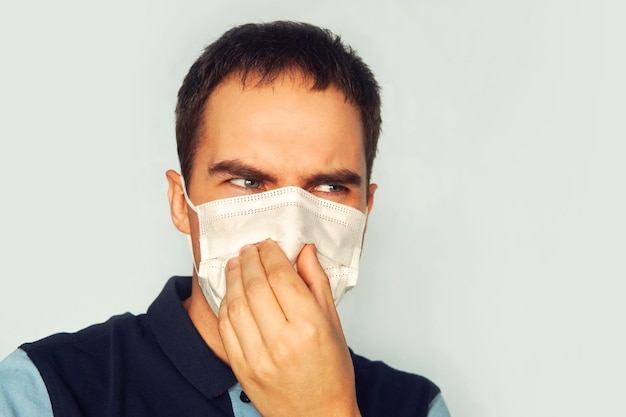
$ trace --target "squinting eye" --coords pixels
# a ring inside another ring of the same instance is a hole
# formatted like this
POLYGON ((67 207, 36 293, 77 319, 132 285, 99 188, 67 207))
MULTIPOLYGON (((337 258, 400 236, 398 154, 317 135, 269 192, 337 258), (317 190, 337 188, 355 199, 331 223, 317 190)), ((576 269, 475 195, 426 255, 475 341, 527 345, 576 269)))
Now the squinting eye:
POLYGON ((239 178, 235 179, 231 179, 230 182, 234 185, 244 188, 250 188, 254 189, 260 187, 260 181, 242 178, 239 178))
POLYGON ((337 193, 345 191, 346 189, 344 186, 332 184, 323 184, 316 187, 315 188, 316 191, 330 193, 337 193))

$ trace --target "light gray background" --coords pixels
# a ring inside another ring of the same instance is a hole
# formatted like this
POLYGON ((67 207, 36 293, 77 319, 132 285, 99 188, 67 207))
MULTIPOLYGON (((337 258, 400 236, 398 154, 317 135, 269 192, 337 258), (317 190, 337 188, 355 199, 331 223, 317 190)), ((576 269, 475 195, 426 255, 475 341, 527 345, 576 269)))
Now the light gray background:
POLYGON ((186 71, 204 46, 234 24, 287 18, 307 21, 331 28, 353 45, 374 70, 384 90, 384 130, 373 178, 380 186, 369 224, 359 285, 339 306, 348 338, 355 351, 430 378, 440 386, 454 416, 552 416, 625 415, 626 339, 624 329, 626 199, 624 189, 626 67, 624 2, 555 0, 509 1, 318 1, 314 2, 150 1, 46 1, 2 2, 0 13, 0 170, 2 203, 0 210, 0 357, 9 353, 18 345, 58 331, 73 331, 121 312, 143 313, 170 275, 191 273, 187 242, 169 222, 164 170, 178 167, 173 129, 175 94, 186 71))

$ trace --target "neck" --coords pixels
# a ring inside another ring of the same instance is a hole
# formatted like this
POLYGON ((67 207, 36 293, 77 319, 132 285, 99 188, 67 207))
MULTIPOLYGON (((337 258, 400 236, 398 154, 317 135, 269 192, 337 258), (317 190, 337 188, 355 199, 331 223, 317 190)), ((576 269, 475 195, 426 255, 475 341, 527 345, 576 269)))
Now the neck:
POLYGON ((206 300, 198 283, 195 273, 192 279, 192 292, 190 297, 183 301, 183 305, 195 327, 205 342, 220 359, 227 364, 229 363, 218 329, 218 319, 206 300))

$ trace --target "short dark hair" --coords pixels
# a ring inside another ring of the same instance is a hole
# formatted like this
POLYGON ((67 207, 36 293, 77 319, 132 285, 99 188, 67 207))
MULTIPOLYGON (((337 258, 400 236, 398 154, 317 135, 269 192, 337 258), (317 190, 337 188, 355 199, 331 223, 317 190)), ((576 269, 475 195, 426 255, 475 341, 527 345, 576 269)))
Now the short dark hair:
POLYGON ((208 98, 219 83, 233 74, 241 75, 244 86, 248 73, 258 77, 257 85, 271 84, 281 75, 290 71, 299 73, 312 80, 312 90, 321 91, 332 85, 343 93, 346 99, 359 109, 364 130, 364 145, 368 184, 370 179, 381 128, 380 99, 379 87, 370 69, 350 46, 343 44, 340 37, 327 30, 305 23, 285 21, 277 21, 272 23, 246 24, 232 28, 207 47, 188 72, 179 91, 176 109, 176 127, 177 149, 183 177, 189 183, 191 179, 191 169, 202 129, 202 115, 208 98))

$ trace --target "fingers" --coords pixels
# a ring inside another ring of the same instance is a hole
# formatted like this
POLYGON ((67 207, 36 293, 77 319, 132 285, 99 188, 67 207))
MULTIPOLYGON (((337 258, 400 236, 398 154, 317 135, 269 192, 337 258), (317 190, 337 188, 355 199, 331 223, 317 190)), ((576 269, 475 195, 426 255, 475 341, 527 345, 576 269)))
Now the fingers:
POLYGON ((265 240, 257 245, 259 249, 260 258, 265 270, 269 284, 284 314, 288 321, 300 316, 311 316, 312 311, 319 307, 307 285, 295 270, 278 244, 271 240, 265 240))
POLYGON ((278 244, 270 239, 255 245, 246 245, 241 249, 239 257, 229 260, 226 269, 227 290, 219 313, 221 333, 227 350, 247 360, 263 345, 271 345, 281 333, 288 322, 304 317, 310 319, 320 316, 320 312, 337 328, 341 328, 328 279, 316 256, 314 245, 305 245, 297 260, 297 273, 278 244))
POLYGON ((228 358, 228 361, 231 367, 232 367, 239 363, 245 363, 246 360, 240 344, 239 343, 237 336, 228 316, 227 302, 224 299, 221 304, 218 313, 218 328, 225 352, 228 358))
POLYGON ((242 273, 242 261, 238 258, 232 258, 227 264, 225 273, 226 273, 227 290, 224 298, 221 303, 218 317, 219 321, 219 330, 229 359, 233 358, 248 361, 254 360, 250 355, 255 353, 262 342, 262 338, 251 311, 248 304, 243 282, 242 273))
POLYGON ((249 310, 263 338, 271 340, 280 331, 280 327, 287 321, 270 285, 266 276, 266 272, 261 260, 258 248, 254 245, 245 245, 240 252, 240 260, 243 290, 249 310))

